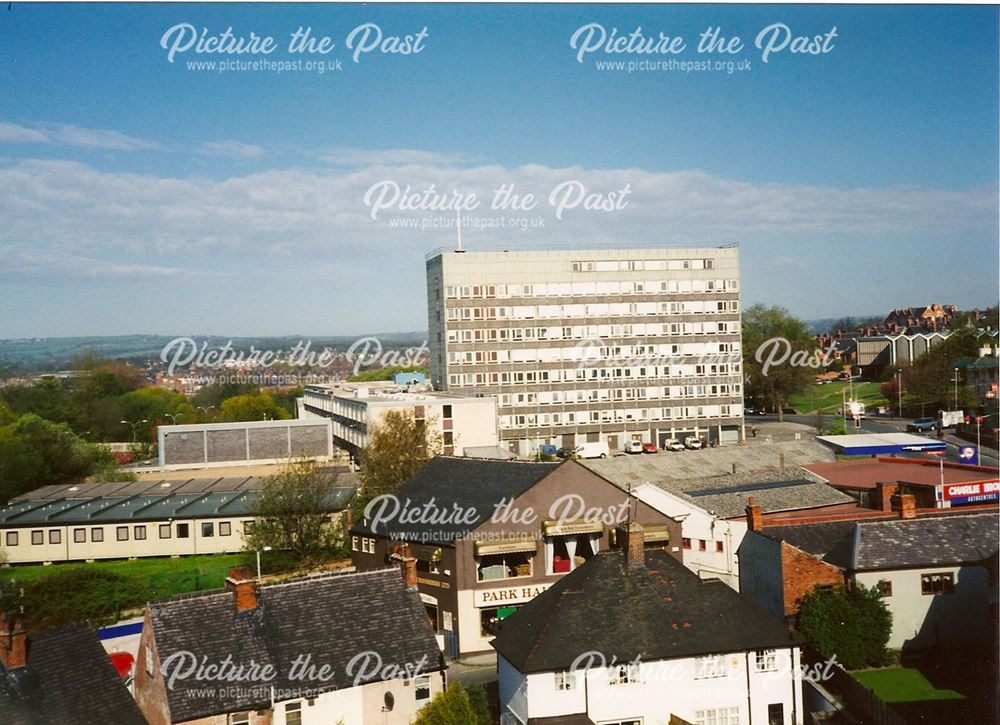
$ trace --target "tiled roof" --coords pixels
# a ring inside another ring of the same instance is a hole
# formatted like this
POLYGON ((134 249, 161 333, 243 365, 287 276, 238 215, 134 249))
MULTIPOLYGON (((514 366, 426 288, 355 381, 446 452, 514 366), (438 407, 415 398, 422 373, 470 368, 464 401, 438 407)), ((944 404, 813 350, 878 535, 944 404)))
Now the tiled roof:
MULTIPOLYGON (((43 524, 105 523, 158 520, 173 518, 205 518, 251 516, 253 504, 268 479, 260 477, 147 481, 119 483, 46 486, 13 499, 10 504, 0 510, 0 527, 10 527, 43 524)), ((329 500, 330 511, 337 511, 345 508, 356 490, 353 486, 335 486, 330 487, 329 500)))
POLYGON ((856 521, 838 521, 823 523, 783 526, 765 527, 762 533, 771 538, 784 541, 799 549, 819 558, 823 558, 843 541, 849 539, 853 540, 856 521))
POLYGON ((753 497, 764 513, 829 506, 853 502, 851 497, 823 483, 800 478, 789 480, 778 480, 702 489, 690 489, 682 492, 706 511, 713 512, 723 518, 730 518, 743 515, 749 495, 753 497))
MULTIPOLYGON (((440 651, 417 592, 406 589, 398 569, 307 578, 259 588, 256 609, 236 613, 233 593, 226 591, 177 598, 148 605, 160 664, 175 653, 189 652, 212 663, 221 663, 231 656, 234 666, 273 665, 278 676, 262 685, 259 680, 245 683, 245 687, 218 688, 216 682, 180 678, 167 693, 171 716, 174 722, 269 705, 270 686, 294 700, 294 693, 319 692, 352 687, 359 667, 350 668, 351 661, 366 652, 377 653, 383 668, 396 667, 400 673, 424 661, 424 672, 444 669, 440 651), (297 659, 320 668, 328 664, 332 677, 325 681, 295 677, 290 668, 297 659)), ((383 679, 377 675, 363 682, 383 679)))
POLYGON ((433 499, 439 511, 462 511, 462 516, 453 516, 442 522, 416 522, 402 524, 397 520, 382 524, 377 532, 373 532, 367 520, 358 521, 352 531, 402 537, 414 541, 446 543, 476 528, 495 512, 496 506, 504 500, 515 498, 554 471, 559 464, 461 458, 440 456, 432 459, 400 487, 396 494, 398 500, 422 506, 433 499))
POLYGON ((665 551, 646 551, 645 568, 628 569, 621 551, 601 552, 502 621, 492 646, 521 673, 567 670, 579 656, 596 650, 608 660, 631 661, 638 657, 646 662, 711 654, 796 646, 796 641, 784 625, 763 612, 719 580, 702 580, 665 551))
POLYGON ((4 725, 82 725, 87 724, 146 725, 146 721, 122 681, 95 633, 86 623, 82 622, 44 631, 28 636, 27 667, 7 671, 0 663, 0 722, 4 725))

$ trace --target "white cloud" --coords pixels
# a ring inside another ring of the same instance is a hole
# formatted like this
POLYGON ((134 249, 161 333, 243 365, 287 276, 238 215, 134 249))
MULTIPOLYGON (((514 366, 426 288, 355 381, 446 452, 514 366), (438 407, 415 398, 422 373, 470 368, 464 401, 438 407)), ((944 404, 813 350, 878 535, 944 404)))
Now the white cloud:
POLYGON ((469 164, 478 160, 473 157, 458 153, 444 153, 412 149, 366 149, 333 148, 318 151, 313 154, 317 159, 332 166, 352 167, 375 166, 387 166, 428 165, 449 166, 469 164))
POLYGON ((34 128, 11 123, 0 123, 0 143, 37 143, 74 146, 87 148, 130 151, 157 148, 156 143, 134 138, 114 130, 102 129, 90 129, 64 124, 39 124, 34 128))
POLYGON ((86 257, 76 254, 32 248, 15 244, 0 244, 0 277, 13 277, 40 276, 46 278, 56 278, 101 281, 109 281, 117 279, 134 279, 140 277, 176 278, 220 276, 216 273, 186 270, 174 267, 86 257))
POLYGON ((797 270, 805 269, 809 266, 802 260, 787 256, 779 256, 771 259, 771 267, 779 269, 784 269, 797 270))
POLYGON ((232 139, 218 141, 206 142, 201 145, 200 151, 205 154, 217 156, 223 156, 246 159, 253 158, 258 158, 264 155, 264 149, 256 145, 243 143, 232 139))

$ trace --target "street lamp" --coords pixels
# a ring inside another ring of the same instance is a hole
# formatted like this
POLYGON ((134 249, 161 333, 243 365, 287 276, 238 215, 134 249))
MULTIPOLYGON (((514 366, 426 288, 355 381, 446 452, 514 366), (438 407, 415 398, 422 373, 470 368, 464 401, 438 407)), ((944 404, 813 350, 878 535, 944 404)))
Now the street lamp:
POLYGON ((959 373, 959 369, 954 367, 955 376, 953 381, 954 383, 954 391, 955 401, 954 410, 958 411, 958 391, 959 373))
POLYGON ((901 373, 901 369, 897 369, 897 386, 898 398, 899 418, 903 419, 901 398, 902 392, 901 373))
POLYGON ((135 443, 136 441, 136 431, 137 425, 148 422, 147 418, 142 420, 134 422, 129 421, 125 420, 120 421, 121 424, 130 425, 132 430, 132 442, 135 443))
POLYGON ((203 411, 206 417, 207 417, 208 413, 208 411, 213 409, 216 407, 214 406, 197 406, 196 410, 203 411))
POLYGON ((263 549, 256 551, 257 575, 257 580, 259 584, 261 577, 261 551, 267 552, 272 550, 272 546, 264 546, 263 549))
POLYGON ((177 419, 183 417, 183 414, 177 413, 178 414, 164 413, 164 417, 169 417, 174 425, 176 425, 177 419))

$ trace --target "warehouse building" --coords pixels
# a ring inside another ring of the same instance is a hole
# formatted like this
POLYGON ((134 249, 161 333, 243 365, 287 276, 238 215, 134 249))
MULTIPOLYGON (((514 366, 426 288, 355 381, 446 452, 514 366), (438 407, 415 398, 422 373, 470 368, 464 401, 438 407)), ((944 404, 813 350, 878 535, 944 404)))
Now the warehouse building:
POLYGON ((302 457, 317 460, 328 460, 333 456, 332 430, 329 421, 314 420, 279 420, 158 426, 157 432, 160 467, 166 469, 195 468, 281 462, 289 459, 302 457))

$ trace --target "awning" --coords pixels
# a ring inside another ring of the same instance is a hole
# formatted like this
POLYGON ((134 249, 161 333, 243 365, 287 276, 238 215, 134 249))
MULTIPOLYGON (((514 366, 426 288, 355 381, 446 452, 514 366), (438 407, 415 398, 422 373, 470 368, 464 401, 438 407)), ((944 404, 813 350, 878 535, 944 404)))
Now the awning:
POLYGON ((592 522, 583 520, 567 521, 556 521, 548 520, 543 522, 543 533, 547 536, 556 536, 595 533, 604 533, 604 526, 600 521, 592 522))
POLYGON ((411 550, 412 554, 417 560, 431 562, 437 562, 441 560, 442 556, 442 549, 428 546, 415 546, 411 545, 411 550))
POLYGON ((536 552, 538 548, 538 543, 537 539, 524 537, 513 539, 499 539, 480 541, 476 541, 474 545, 474 556, 521 552, 536 552))
POLYGON ((644 538, 644 542, 670 542, 670 532, 667 524, 643 524, 644 538))

